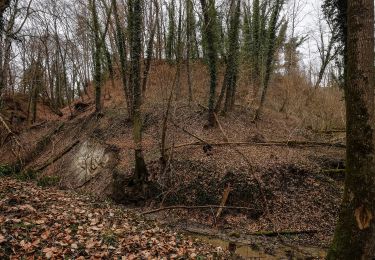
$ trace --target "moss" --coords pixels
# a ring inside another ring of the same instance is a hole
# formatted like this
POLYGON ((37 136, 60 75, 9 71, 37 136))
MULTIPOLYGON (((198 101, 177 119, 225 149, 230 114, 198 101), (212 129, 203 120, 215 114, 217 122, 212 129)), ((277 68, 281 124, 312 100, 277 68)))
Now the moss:
POLYGON ((46 187, 55 186, 60 182, 60 178, 56 176, 46 176, 39 178, 37 182, 37 185, 41 187, 46 187))
POLYGON ((14 174, 14 172, 13 168, 7 165, 0 165, 0 177, 10 176, 14 174))
POLYGON ((29 169, 29 170, 24 171, 15 175, 16 179, 20 180, 21 181, 25 181, 36 180, 38 175, 38 172, 37 172, 33 170, 29 169))
POLYGON ((104 244, 106 244, 112 246, 116 246, 117 244, 117 238, 116 234, 112 231, 108 230, 110 231, 105 232, 103 235, 103 240, 104 244))

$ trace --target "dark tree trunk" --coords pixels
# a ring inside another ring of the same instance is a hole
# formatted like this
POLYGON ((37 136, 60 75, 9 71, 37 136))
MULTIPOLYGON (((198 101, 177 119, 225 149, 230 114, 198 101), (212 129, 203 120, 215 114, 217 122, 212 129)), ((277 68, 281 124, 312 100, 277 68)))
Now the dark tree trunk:
POLYGON ((374 259, 375 255, 375 174, 374 147, 374 33, 374 0, 348 0, 348 40, 347 44, 348 56, 347 80, 346 87, 347 131, 347 168, 344 198, 333 242, 330 250, 327 259, 374 259))
POLYGON ((142 41, 141 37, 142 31, 142 5, 143 1, 137 0, 129 0, 128 4, 129 6, 129 22, 130 44, 131 50, 130 54, 131 58, 130 71, 131 76, 130 79, 130 85, 133 90, 134 95, 133 100, 133 135, 135 146, 135 181, 141 188, 146 181, 147 181, 148 173, 143 154, 142 143, 142 129, 141 106, 141 66, 140 62, 142 51, 142 41))
POLYGON ((208 5, 206 0, 200 0, 201 4, 203 13, 204 23, 204 33, 205 41, 207 45, 207 57, 209 65, 210 79, 210 86, 208 108, 208 126, 211 127, 215 126, 215 101, 217 81, 217 44, 216 21, 216 14, 215 10, 214 1, 210 0, 208 5))

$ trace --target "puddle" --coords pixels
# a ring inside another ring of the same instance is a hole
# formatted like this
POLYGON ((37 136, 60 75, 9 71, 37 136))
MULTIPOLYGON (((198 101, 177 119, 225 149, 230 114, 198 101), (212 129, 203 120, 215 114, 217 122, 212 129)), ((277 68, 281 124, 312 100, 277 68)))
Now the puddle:
POLYGON ((229 244, 235 244, 236 248, 235 255, 245 259, 256 260, 261 260, 266 259, 272 260, 307 259, 325 259, 326 254, 325 251, 319 248, 302 247, 294 248, 286 246, 281 245, 276 248, 269 249, 273 252, 271 253, 266 253, 264 249, 255 245, 253 246, 243 244, 239 243, 235 243, 217 238, 207 236, 199 235, 192 235, 192 237, 198 239, 204 243, 208 243, 216 247, 220 247, 224 249, 228 249, 229 244))

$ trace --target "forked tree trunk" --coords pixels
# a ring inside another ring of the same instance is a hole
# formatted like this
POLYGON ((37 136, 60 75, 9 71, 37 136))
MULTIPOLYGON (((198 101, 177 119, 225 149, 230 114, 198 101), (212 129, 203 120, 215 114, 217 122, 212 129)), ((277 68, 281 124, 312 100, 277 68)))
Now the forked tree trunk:
POLYGON ((330 250, 327 259, 338 259, 343 260, 348 259, 374 259, 375 255, 375 185, 374 114, 374 0, 348 0, 348 61, 346 89, 347 131, 347 168, 344 198, 333 242, 330 250))

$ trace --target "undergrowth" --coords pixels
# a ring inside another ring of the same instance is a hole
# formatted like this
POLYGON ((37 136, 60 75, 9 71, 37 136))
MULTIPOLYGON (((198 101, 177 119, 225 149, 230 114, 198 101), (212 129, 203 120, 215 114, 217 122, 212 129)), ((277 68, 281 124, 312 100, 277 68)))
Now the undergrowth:
POLYGON ((46 176, 38 178, 39 172, 32 170, 31 169, 20 172, 16 172, 13 167, 12 167, 8 165, 0 165, 0 177, 13 177, 18 180, 23 181, 37 181, 37 185, 41 187, 46 187, 55 186, 60 182, 60 178, 56 176, 46 176))

